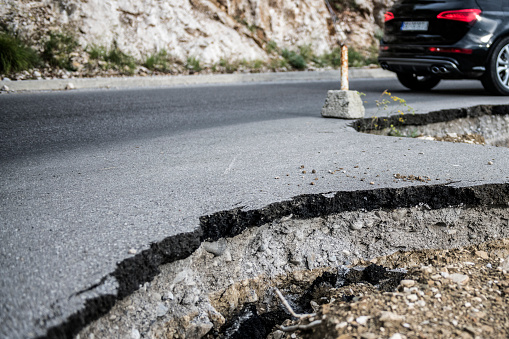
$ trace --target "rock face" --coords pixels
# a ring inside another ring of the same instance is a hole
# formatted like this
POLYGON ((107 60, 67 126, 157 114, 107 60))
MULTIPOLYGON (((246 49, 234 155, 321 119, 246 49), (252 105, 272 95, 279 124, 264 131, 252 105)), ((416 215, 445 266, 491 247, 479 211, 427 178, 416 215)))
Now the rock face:
POLYGON ((108 46, 115 44, 122 50, 138 58, 163 49, 177 58, 183 60, 189 57, 196 57, 206 63, 218 62, 222 58, 233 60, 267 59, 267 42, 274 41, 280 49, 309 45, 317 55, 330 50, 338 44, 338 38, 345 32, 350 39, 349 44, 355 47, 370 46, 376 42, 375 35, 383 21, 383 12, 392 0, 336 0, 332 2, 340 19, 339 32, 335 30, 331 17, 324 0, 105 0, 2 0, 0 8, 0 26, 17 33, 41 44, 49 31, 65 31, 75 34, 83 48, 93 45, 108 46), (337 4, 350 4, 346 7, 337 4))

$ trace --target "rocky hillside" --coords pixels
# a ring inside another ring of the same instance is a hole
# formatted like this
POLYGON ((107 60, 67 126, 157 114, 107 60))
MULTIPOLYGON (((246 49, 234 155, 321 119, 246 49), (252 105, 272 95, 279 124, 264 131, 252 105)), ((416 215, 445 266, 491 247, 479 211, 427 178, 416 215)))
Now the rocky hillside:
MULTIPOLYGON (((171 56, 172 60, 183 65, 191 59, 201 63, 200 70, 221 63, 228 69, 227 61, 258 62, 266 66, 273 57, 279 57, 283 50, 294 51, 305 48, 308 54, 319 55, 330 52, 343 40, 358 51, 375 50, 380 37, 384 12, 393 0, 329 0, 338 20, 335 25, 328 9, 326 0, 98 0, 0 0, 0 30, 18 36, 43 53, 52 34, 63 34, 74 39, 75 45, 72 49, 61 48, 59 52, 72 57, 67 66, 61 68, 80 71, 95 56, 100 66, 106 62, 99 59, 98 55, 113 48, 126 54, 141 65, 151 55, 171 56)), ((143 72, 130 65, 122 65, 127 70, 130 66, 130 74, 143 72)), ((62 44, 61 40, 53 42, 55 48, 62 44)), ((177 68, 165 72, 181 73, 177 68)), ((271 68, 279 71, 281 65, 271 68)), ((289 69, 302 69, 297 66, 289 69)))

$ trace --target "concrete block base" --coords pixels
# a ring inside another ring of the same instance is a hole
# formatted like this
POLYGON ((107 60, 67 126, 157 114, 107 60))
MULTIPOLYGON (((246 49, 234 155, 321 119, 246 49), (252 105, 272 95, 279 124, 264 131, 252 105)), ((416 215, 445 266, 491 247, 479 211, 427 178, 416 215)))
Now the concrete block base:
POLYGON ((365 114, 365 110, 360 96, 357 91, 333 90, 329 90, 324 106, 320 114, 324 117, 328 117, 348 119, 354 119, 363 118, 365 114))

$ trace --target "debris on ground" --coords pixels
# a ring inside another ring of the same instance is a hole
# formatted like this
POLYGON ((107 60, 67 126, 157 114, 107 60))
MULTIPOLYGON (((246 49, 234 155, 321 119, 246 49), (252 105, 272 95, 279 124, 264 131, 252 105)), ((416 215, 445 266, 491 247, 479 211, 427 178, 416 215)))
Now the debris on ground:
MULTIPOLYGON (((380 286, 364 282, 356 284, 349 284, 339 288, 331 288, 322 300, 328 300, 319 307, 315 317, 308 320, 322 320, 319 324, 306 331, 298 330, 291 333, 282 333, 276 329, 268 338, 364 338, 507 338, 509 334, 509 238, 484 244, 471 246, 450 250, 426 250, 407 252, 400 252, 361 263, 365 265, 376 263, 390 269, 407 269, 405 277, 393 291, 383 291, 380 286)), ((286 320, 282 325, 287 328, 298 320, 286 320)))
POLYGON ((420 139, 442 141, 457 143, 464 143, 471 144, 484 145, 487 143, 483 135, 477 134, 462 134, 458 135, 457 133, 450 133, 444 136, 421 136, 416 138, 420 139))

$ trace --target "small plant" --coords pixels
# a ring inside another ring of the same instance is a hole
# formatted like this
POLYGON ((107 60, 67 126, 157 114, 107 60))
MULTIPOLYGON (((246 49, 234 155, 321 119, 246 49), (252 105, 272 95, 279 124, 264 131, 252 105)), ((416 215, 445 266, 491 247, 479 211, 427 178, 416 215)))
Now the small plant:
POLYGON ((219 66, 223 68, 226 73, 233 73, 237 71, 239 67, 239 63, 237 62, 230 62, 229 60, 222 58, 221 57, 219 64, 219 66))
POLYGON ((251 62, 251 66, 254 70, 258 70, 262 68, 263 67, 265 63, 261 60, 257 59, 251 62))
POLYGON ((252 33, 253 33, 259 28, 257 25, 253 24, 252 25, 248 23, 245 19, 238 16, 235 16, 234 19, 239 23, 243 25, 252 33))
POLYGON ((135 59, 131 56, 127 54, 120 50, 116 44, 114 44, 114 48, 110 50, 105 58, 105 62, 106 61, 117 66, 123 67, 125 68, 126 67, 130 69, 134 69, 136 66, 135 59))
MULTIPOLYGON (((377 109, 376 115, 371 118, 371 124, 369 129, 379 129, 388 128, 388 135, 401 137, 405 135, 399 130, 397 126, 403 126, 406 122, 404 115, 407 113, 415 114, 415 110, 410 106, 407 103, 404 99, 396 96, 385 90, 381 95, 379 100, 375 101, 377 109), (382 118, 377 117, 382 111, 386 117, 382 118)), ((415 135, 414 137, 419 135, 415 135)))
POLYGON ((404 136, 401 131, 398 130, 395 126, 391 124, 389 128, 388 136, 400 137, 404 137, 404 136))
POLYGON ((120 50, 120 49, 115 41, 112 47, 109 51, 105 46, 98 46, 94 45, 87 49, 91 60, 95 60, 98 61, 102 68, 109 69, 115 69, 123 73, 133 74, 136 67, 136 61, 134 57, 120 50))
POLYGON ((199 59, 193 56, 187 58, 186 68, 191 71, 198 72, 199 72, 203 69, 202 67, 199 59))
POLYGON ((378 51, 373 52, 373 47, 371 47, 369 51, 366 53, 370 53, 367 56, 353 48, 349 48, 348 52, 349 66, 352 67, 361 67, 377 63, 377 57, 376 52, 378 51))
POLYGON ((315 63, 319 65, 322 67, 330 66, 334 68, 339 68, 341 64, 341 51, 339 47, 335 47, 330 53, 325 53, 318 57, 315 57, 315 63))
POLYGON ((331 3, 334 8, 335 9, 340 12, 348 10, 356 10, 358 7, 357 2, 354 0, 330 0, 331 3))
POLYGON ((73 66, 70 54, 76 51, 76 50, 79 45, 77 41, 74 36, 69 33, 56 33, 50 32, 48 40, 45 42, 44 47, 42 54, 43 59, 51 66, 69 70, 75 70, 73 66))
POLYGON ((91 47, 87 48, 87 51, 89 54, 90 59, 95 60, 104 60, 107 54, 107 49, 103 46, 92 45, 91 47))
POLYGON ((314 54, 311 45, 302 45, 304 46, 299 46, 299 53, 305 61, 306 63, 312 61, 314 54))
POLYGON ((406 135, 411 138, 416 138, 422 135, 418 130, 417 128, 414 128, 409 135, 406 135))
POLYGON ((172 56, 168 54, 166 50, 164 49, 163 49, 158 52, 152 54, 146 58, 144 63, 143 64, 147 69, 160 71, 164 72, 169 70, 169 65, 173 60, 172 56))
POLYGON ((38 66, 40 62, 40 58, 36 51, 26 45, 26 44, 16 37, 5 33, 0 33, 0 73, 7 74, 12 72, 16 72, 29 69, 38 66))
POLYGON ((276 42, 272 40, 266 44, 266 50, 268 54, 272 54, 275 53, 279 54, 279 49, 276 42))
POLYGON ((298 55, 295 51, 291 51, 285 48, 282 52, 282 57, 287 61, 289 65, 296 69, 297 69, 301 70, 306 68, 307 66, 306 62, 303 56, 299 54, 298 55))
MULTIPOLYGON (((375 101, 377 108, 377 113, 381 110, 385 111, 387 117, 392 114, 397 113, 401 115, 408 113, 415 114, 415 109, 408 105, 404 99, 396 96, 385 90, 381 95, 379 100, 375 101), (396 103, 396 108, 391 104, 396 103)), ((399 117, 400 122, 404 122, 404 119, 401 117, 399 117)))
POLYGON ((279 69, 282 68, 288 67, 289 65, 286 59, 280 58, 273 58, 275 59, 271 59, 268 66, 270 69, 274 71, 279 69))

